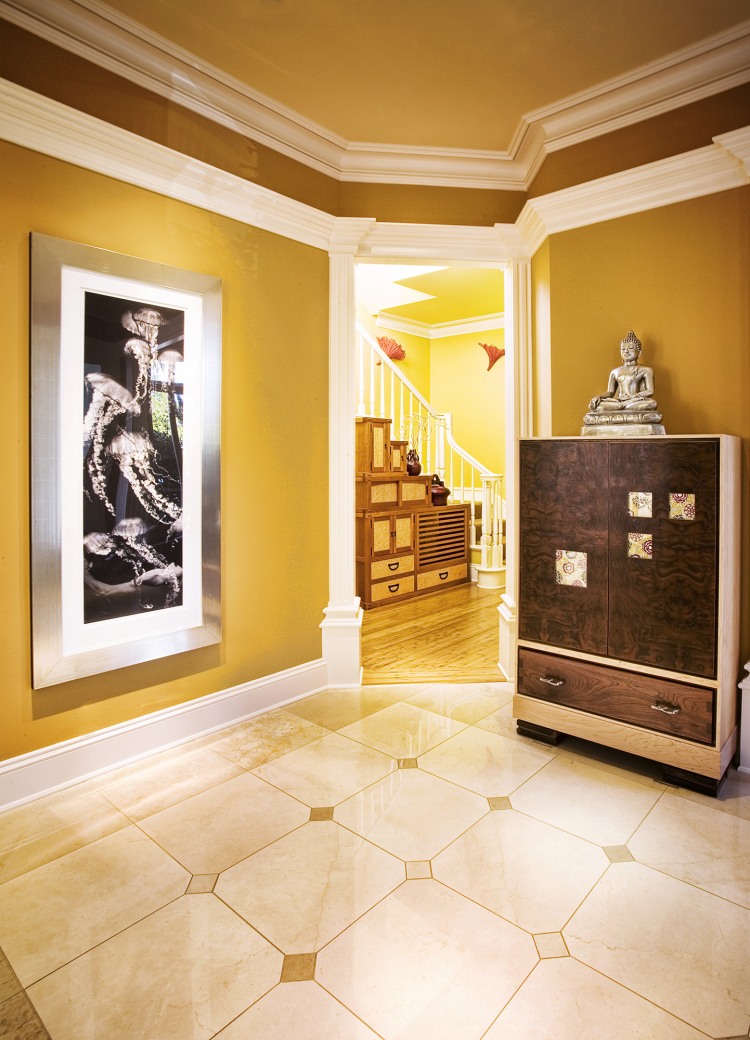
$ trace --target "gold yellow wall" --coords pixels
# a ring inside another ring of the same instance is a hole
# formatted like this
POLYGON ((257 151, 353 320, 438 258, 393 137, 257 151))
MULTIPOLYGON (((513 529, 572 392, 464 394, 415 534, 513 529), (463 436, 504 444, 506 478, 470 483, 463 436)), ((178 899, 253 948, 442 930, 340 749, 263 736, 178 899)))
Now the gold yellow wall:
POLYGON ((454 435, 459 444, 480 462, 494 472, 501 473, 505 472, 505 443, 504 434, 505 412, 505 358, 500 358, 488 372, 488 356, 480 346, 480 342, 492 344, 500 348, 504 348, 504 329, 477 334, 465 334, 432 340, 430 346, 430 401, 439 412, 448 411, 452 413, 454 435))
POLYGON ((327 435, 328 409, 328 261, 325 253, 4 143, 0 147, 0 195, 3 207, 3 232, 0 241, 3 329, 2 413, 4 421, 3 480, 4 504, 0 519, 0 670, 0 759, 21 754, 319 658, 321 654, 320 624, 328 596, 327 435), (219 645, 37 691, 30 688, 29 499, 28 237, 30 230, 222 277, 223 285, 222 529, 223 533, 223 641, 219 645))
POLYGON ((619 340, 632 328, 643 342, 642 361, 655 369, 656 396, 668 434, 727 433, 743 438, 742 621, 742 660, 750 653, 747 606, 750 590, 750 526, 748 522, 748 463, 750 453, 750 190, 746 187, 551 236, 549 243, 549 276, 551 337, 552 434, 578 435, 589 399, 606 388, 609 371, 619 362, 619 340))

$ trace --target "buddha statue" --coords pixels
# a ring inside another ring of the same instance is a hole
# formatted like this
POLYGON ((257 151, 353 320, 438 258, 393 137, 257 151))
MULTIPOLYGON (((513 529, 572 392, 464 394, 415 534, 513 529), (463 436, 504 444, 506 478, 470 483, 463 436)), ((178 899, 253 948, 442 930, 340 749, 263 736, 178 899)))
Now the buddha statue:
POLYGON ((610 372, 607 390, 590 401, 589 410, 584 417, 583 435, 601 434, 612 435, 617 433, 635 435, 665 433, 654 395, 654 377, 652 369, 639 363, 642 344, 631 330, 619 345, 623 364, 610 372))

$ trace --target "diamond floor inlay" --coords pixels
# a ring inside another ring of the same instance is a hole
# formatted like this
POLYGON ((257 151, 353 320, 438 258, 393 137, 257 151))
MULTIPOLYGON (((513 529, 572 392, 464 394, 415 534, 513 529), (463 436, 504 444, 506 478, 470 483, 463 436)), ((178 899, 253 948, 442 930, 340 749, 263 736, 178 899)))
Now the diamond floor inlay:
POLYGON ((571 739, 554 748, 516 735, 509 683, 419 684, 323 692, 0 815, 0 1040, 440 1040, 741 1040, 750 1030, 750 777, 732 769, 716 800, 661 784, 653 764, 571 739))

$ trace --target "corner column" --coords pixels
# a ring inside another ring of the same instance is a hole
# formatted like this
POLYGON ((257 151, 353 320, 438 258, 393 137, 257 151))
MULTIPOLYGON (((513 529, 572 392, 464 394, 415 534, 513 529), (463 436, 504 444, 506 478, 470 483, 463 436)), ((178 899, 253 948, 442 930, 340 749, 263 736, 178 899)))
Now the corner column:
POLYGON ((360 240, 373 221, 341 219, 337 221, 330 249, 329 338, 329 601, 323 612, 325 616, 321 624, 323 657, 326 662, 329 686, 359 686, 361 682, 361 629, 363 613, 355 591, 355 431, 356 381, 356 299, 354 279, 354 257, 360 240))
MULTIPOLYGON (((531 325, 531 265, 528 257, 514 257, 505 275, 506 319, 506 372, 505 395, 506 425, 506 462, 505 485, 506 499, 515 504, 518 499, 518 439, 532 433, 532 405, 533 399, 531 325)), ((499 619, 499 667, 508 680, 514 680, 516 671, 515 651, 517 632, 518 543, 515 506, 506 519, 506 587, 498 607, 499 619)))

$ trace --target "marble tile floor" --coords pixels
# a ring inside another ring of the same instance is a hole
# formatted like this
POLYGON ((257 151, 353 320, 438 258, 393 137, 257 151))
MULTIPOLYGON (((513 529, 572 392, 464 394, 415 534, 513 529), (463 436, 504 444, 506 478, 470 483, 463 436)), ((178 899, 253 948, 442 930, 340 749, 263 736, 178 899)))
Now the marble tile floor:
POLYGON ((0 815, 0 1038, 16 1040, 628 1040, 691 1040, 747 1037, 750 1026, 750 777, 732 771, 717 800, 668 787, 653 764, 570 739, 552 749, 515 735, 508 683, 407 685, 324 692, 0 815))

